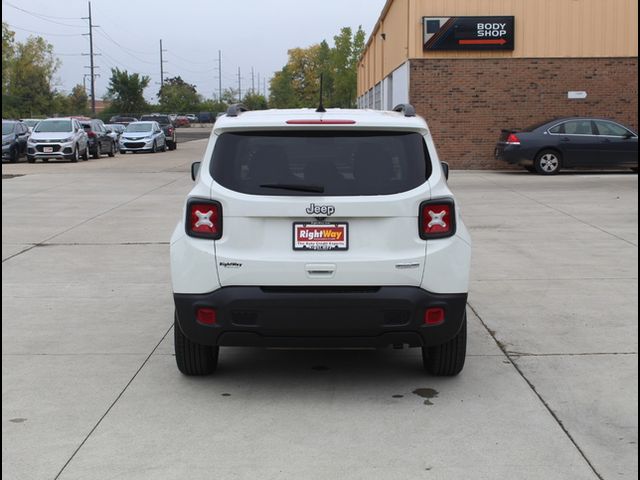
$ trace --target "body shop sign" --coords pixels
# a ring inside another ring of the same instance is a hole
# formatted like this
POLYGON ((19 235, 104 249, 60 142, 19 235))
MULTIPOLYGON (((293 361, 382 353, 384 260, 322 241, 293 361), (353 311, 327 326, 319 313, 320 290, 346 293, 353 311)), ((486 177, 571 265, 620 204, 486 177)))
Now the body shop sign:
POLYGON ((508 16, 469 16, 467 17, 423 17, 424 50, 514 50, 514 16, 508 16))

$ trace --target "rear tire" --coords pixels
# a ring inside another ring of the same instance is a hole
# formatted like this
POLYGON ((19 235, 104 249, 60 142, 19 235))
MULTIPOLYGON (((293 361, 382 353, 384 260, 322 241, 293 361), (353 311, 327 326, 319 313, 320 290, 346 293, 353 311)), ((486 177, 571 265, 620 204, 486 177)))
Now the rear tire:
POLYGON ((95 153, 94 151, 93 155, 92 155, 94 159, 99 159, 101 155, 101 150, 100 145, 101 144, 97 143, 95 153))
POLYGON ((466 312, 465 312, 461 329, 456 336, 444 344, 432 347, 422 347, 422 352, 424 368, 431 374, 437 376, 454 376, 459 374, 462 370, 464 366, 466 354, 466 341, 467 327, 466 312))
POLYGON ((561 164, 561 158, 559 152, 552 150, 543 150, 538 153, 534 161, 534 166, 537 173, 543 175, 554 175, 560 172, 561 164))
POLYGON ((9 162, 12 163, 16 163, 18 160, 19 156, 17 148, 13 148, 10 152, 10 157, 9 162))
POLYGON ((202 345, 190 341, 182 332, 179 325, 176 314, 174 317, 174 342, 175 354, 177 366, 181 373, 188 376, 203 376, 213 374, 217 367, 219 352, 219 347, 202 345))
POLYGON ((169 150, 172 151, 176 149, 177 147, 177 145, 175 141, 170 141, 168 144, 169 150))

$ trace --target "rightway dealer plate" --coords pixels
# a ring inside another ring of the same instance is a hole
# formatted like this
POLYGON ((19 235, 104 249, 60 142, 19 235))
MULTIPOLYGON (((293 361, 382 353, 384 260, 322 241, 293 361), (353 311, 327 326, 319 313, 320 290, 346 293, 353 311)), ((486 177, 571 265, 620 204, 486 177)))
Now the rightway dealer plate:
POLYGON ((300 250, 327 251, 348 250, 348 223, 319 224, 293 223, 293 250, 300 250))

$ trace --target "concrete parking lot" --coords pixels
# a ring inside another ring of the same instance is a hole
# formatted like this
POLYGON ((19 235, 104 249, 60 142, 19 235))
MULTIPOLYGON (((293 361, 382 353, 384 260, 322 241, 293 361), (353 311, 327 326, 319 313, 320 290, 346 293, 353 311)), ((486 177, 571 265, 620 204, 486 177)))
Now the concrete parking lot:
POLYGON ((625 173, 571 173, 548 178, 517 172, 452 171, 451 180, 474 240, 473 278, 469 302, 470 333, 467 365, 460 376, 452 379, 433 378, 422 372, 419 350, 361 351, 222 349, 218 374, 208 378, 185 378, 175 368, 172 341, 173 315, 168 263, 168 241, 190 186, 189 165, 201 156, 207 140, 194 140, 172 152, 108 157, 81 163, 15 164, 2 166, 2 474, 11 479, 176 478, 205 479, 329 479, 635 479, 638 475, 638 176, 625 173))

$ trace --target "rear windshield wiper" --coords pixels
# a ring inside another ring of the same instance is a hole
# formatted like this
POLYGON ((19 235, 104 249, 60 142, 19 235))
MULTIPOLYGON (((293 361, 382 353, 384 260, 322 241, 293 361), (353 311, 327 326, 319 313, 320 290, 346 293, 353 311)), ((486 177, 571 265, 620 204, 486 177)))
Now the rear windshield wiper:
POLYGON ((262 188, 267 188, 287 190, 294 191, 306 192, 319 193, 324 193, 325 189, 323 186, 313 185, 307 185, 285 184, 263 184, 259 186, 262 188))

